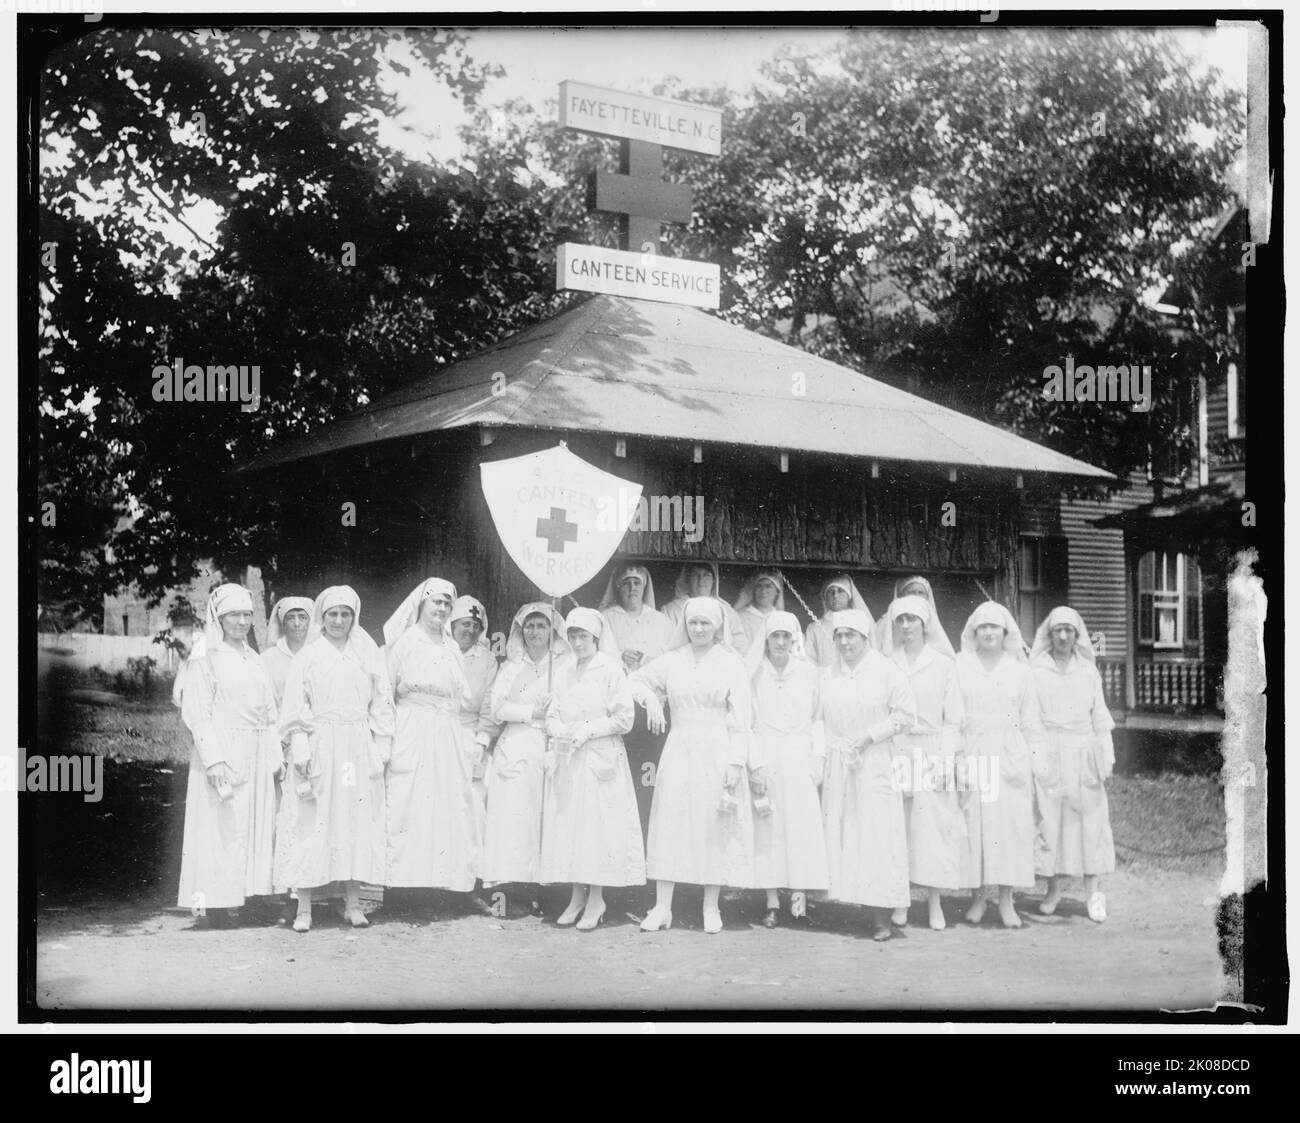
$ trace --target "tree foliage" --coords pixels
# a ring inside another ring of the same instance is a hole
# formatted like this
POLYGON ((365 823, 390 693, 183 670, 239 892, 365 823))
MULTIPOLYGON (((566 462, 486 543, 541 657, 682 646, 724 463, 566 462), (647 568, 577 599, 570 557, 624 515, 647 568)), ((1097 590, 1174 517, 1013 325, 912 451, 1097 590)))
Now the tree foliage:
MULTIPOLYGON (((592 166, 612 166, 614 142, 563 132, 544 107, 479 105, 486 74, 455 32, 325 31, 97 31, 50 56, 43 81, 40 241, 55 244, 54 264, 41 269, 40 494, 58 509, 57 527, 41 530, 42 602, 96 605, 105 591, 131 578, 153 593, 189 578, 193 559, 212 555, 223 568, 273 561, 275 501, 233 490, 222 473, 292 434, 309 431, 426 371, 552 313, 569 299, 553 293, 553 245, 565 239, 613 244, 613 222, 584 212, 582 180, 592 166), (458 165, 412 162, 381 142, 378 124, 396 110, 391 82, 399 39, 423 74, 476 110, 458 165), (258 365, 262 402, 254 414, 223 403, 178 407, 152 401, 152 368, 175 362, 258 365), (211 237, 186 226, 202 212, 218 216, 211 237)), ((666 251, 721 264, 726 318, 913 389, 1119 473, 1146 463, 1153 440, 1176 447, 1192 438, 1191 391, 1221 344, 1210 330, 1175 338, 1142 298, 1178 276, 1196 237, 1224 207, 1241 106, 1195 72, 1161 32, 995 31, 852 33, 831 53, 781 55, 745 95, 668 84, 660 91, 724 108, 724 156, 668 155, 666 174, 695 186, 695 221, 665 234, 666 251), (1077 362, 1150 363, 1157 404, 1150 415, 1045 401, 1042 371, 1072 354, 1077 362)))

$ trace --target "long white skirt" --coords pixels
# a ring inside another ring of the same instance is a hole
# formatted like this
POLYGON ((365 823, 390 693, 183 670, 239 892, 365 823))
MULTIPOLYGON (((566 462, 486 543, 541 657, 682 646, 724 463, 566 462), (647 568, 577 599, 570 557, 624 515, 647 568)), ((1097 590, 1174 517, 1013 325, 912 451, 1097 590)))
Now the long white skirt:
MULTIPOLYGON (((375 751, 367 717, 339 720, 317 714, 316 727, 311 736, 313 760, 309 777, 314 798, 296 800, 293 809, 296 815, 277 876, 277 884, 294 888, 310 888, 350 880, 382 884, 385 861, 384 799, 382 778, 372 778, 375 751)), ((297 771, 290 774, 287 783, 297 783, 297 771)), ((282 812, 281 821, 287 825, 288 815, 282 812)))
POLYGON ((483 854, 478 874, 486 885, 514 882, 531 883, 539 880, 544 781, 545 732, 526 723, 511 722, 506 725, 495 747, 489 767, 491 775, 488 792, 483 854))
POLYGON ((1007 886, 1032 889, 1035 883, 1034 868, 1036 833, 1033 805, 1033 779, 1030 752, 1019 728, 1005 730, 969 732, 966 737, 967 763, 984 789, 971 792, 965 806, 969 841, 971 845, 970 874, 975 872, 974 854, 977 846, 979 880, 969 884, 1007 886))
POLYGON ((441 888, 464 892, 473 889, 479 858, 479 834, 472 789, 472 764, 478 750, 456 713, 439 709, 431 695, 410 694, 398 701, 392 753, 385 780, 387 840, 385 884, 390 886, 441 888))
POLYGON ((968 828, 961 806, 952 759, 942 752, 942 737, 938 734, 922 735, 903 733, 895 736, 895 755, 907 759, 902 771, 912 779, 911 794, 905 803, 909 876, 912 882, 926 887, 951 889, 972 888, 978 883, 967 876, 968 828))
POLYGON ((810 739, 807 735, 757 735, 764 760, 772 811, 768 816, 754 815, 754 880, 758 887, 824 890, 830 885, 825 840, 817 787, 810 773, 812 754, 810 739))
POLYGON ((633 778, 620 736, 594 739, 558 760, 554 774, 546 779, 542 828, 540 880, 548 883, 565 882, 605 886, 625 886, 645 884, 646 863, 633 778))
POLYGON ((1080 876, 1110 873, 1115 870, 1115 855, 1105 788, 1101 777, 1100 748, 1094 735, 1054 730, 1046 732, 1047 783, 1036 777, 1035 784, 1040 820, 1040 834, 1036 860, 1036 872, 1043 876, 1080 876))
POLYGON ((831 750, 823 790, 822 807, 829 875, 829 897, 834 900, 883 908, 906 908, 910 903, 907 850, 902 792, 894 780, 889 741, 868 746, 857 768, 850 767, 845 752, 831 750))
POLYGON ((275 773, 284 757, 275 730, 217 725, 226 751, 226 761, 235 778, 232 797, 224 803, 208 780, 197 752, 192 750, 188 777, 178 906, 194 909, 239 907, 248 896, 271 894, 273 890, 274 838, 277 802, 275 773))
POLYGON ((648 878, 704 885, 727 885, 742 888, 754 887, 752 819, 746 777, 742 777, 735 791, 739 808, 731 813, 720 808, 730 749, 730 736, 723 713, 684 709, 683 714, 673 713, 673 721, 656 774, 647 845, 648 878))

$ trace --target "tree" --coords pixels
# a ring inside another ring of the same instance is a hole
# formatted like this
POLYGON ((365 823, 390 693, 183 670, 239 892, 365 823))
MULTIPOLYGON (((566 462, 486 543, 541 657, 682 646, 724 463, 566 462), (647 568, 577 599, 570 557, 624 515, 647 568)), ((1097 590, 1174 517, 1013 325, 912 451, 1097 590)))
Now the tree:
MULTIPOLYGON (((726 316, 762 332, 783 321, 789 340, 1123 475, 1146 464, 1152 444, 1185 446, 1194 440, 1196 377, 1216 361, 1213 341, 1190 336, 1173 343, 1165 320, 1142 300, 1175 278, 1193 241, 1230 202, 1226 173, 1240 142, 1241 100, 1200 76, 1174 40, 1162 31, 887 31, 853 34, 827 56, 786 55, 767 68, 748 105, 726 113, 722 159, 680 161, 680 174, 697 189, 696 221, 678 244, 683 255, 708 257, 723 264, 726 316), (1069 356, 1081 363, 1151 364, 1155 405, 1149 414, 1047 401, 1043 370, 1069 356)), ((676 96, 717 102, 717 92, 675 89, 676 96)))
POLYGON ((308 430, 401 384, 412 359, 434 364, 453 359, 543 315, 550 302, 548 268, 527 251, 549 240, 521 187, 488 182, 465 169, 412 162, 379 143, 378 122, 397 108, 385 77, 412 65, 471 105, 485 77, 454 33, 410 35, 366 28, 325 31, 100 31, 51 54, 42 83, 41 239, 55 250, 41 274, 40 420, 41 500, 55 503, 59 520, 41 536, 42 601, 74 598, 93 614, 103 592, 131 577, 153 594, 192 576, 194 559, 209 554, 223 570, 263 562, 273 554, 275 505, 236 489, 224 473, 291 434, 308 430), (153 369, 175 362, 258 367, 262 402, 252 413, 228 403, 174 405, 153 400, 153 369), (199 229, 204 214, 215 216, 214 234, 199 229))

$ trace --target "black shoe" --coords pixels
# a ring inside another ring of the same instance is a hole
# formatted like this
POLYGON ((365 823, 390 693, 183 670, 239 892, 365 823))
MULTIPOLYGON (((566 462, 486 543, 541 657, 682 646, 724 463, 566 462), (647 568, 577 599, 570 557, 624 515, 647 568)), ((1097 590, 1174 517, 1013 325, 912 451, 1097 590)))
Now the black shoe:
POLYGON ((778 928, 779 920, 779 910, 776 908, 768 908, 765 912, 762 921, 764 927, 770 929, 778 928))

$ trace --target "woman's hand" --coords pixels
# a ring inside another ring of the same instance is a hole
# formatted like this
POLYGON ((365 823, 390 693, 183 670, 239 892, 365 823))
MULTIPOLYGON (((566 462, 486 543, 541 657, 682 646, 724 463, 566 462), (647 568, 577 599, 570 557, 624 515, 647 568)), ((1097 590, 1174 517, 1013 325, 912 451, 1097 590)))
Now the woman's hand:
POLYGON ((741 780, 743 773, 743 766, 736 764, 728 764, 723 786, 728 790, 734 790, 741 780))
POLYGON ((206 779, 214 789, 218 788, 223 784, 233 787, 234 779, 233 773, 228 764, 224 761, 213 764, 205 772, 206 779))
POLYGON ((756 796, 761 796, 765 794, 767 789, 767 777, 765 768, 760 767, 753 769, 750 773, 749 786, 752 793, 756 796))
POLYGON ((662 704, 654 697, 650 697, 645 702, 644 706, 646 713, 647 727, 651 734, 662 734, 666 728, 666 720, 662 704))
POLYGON ((575 749, 582 748, 590 738, 590 727, 588 723, 584 721, 579 721, 570 726, 568 732, 568 738, 572 743, 575 749))
POLYGON ((549 692, 539 697, 532 710, 532 716, 533 720, 541 720, 545 717, 553 699, 553 695, 549 692))

